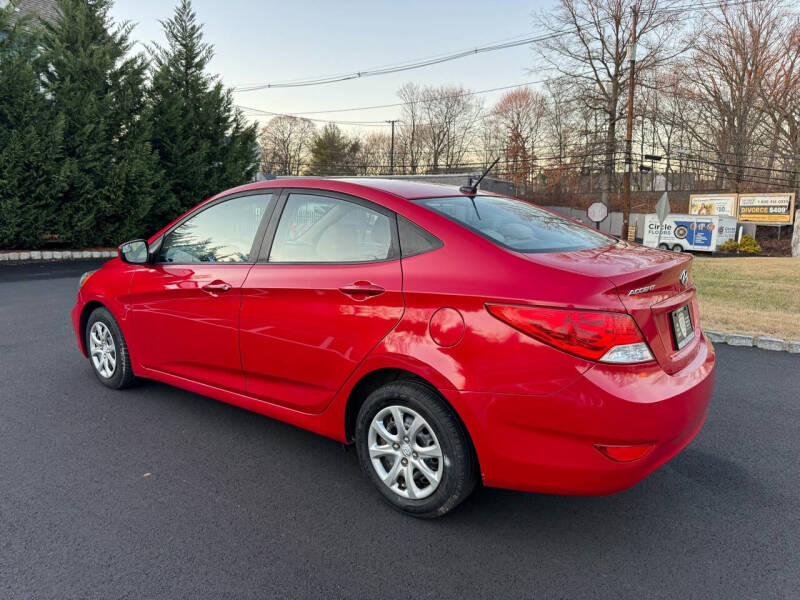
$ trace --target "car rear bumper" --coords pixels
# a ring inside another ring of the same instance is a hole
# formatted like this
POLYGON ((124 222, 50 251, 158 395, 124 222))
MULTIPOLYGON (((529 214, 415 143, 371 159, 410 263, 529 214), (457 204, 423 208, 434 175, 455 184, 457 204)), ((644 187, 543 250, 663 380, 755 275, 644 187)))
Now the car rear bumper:
POLYGON ((489 486, 539 492, 578 495, 600 495, 614 493, 634 485, 673 457, 694 438, 704 423, 713 389, 715 354, 710 342, 704 339, 695 357, 678 373, 669 375, 655 364, 635 367, 598 364, 558 393, 546 396, 462 392, 453 400, 472 436, 479 459, 484 483, 489 486), (653 444, 653 449, 641 459, 625 463, 613 461, 598 450, 594 444, 620 445, 653 444))

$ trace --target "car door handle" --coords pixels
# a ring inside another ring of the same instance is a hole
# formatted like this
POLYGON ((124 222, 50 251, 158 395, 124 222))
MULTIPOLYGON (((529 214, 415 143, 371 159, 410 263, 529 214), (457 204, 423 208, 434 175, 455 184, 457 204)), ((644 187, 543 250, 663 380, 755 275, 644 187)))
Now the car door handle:
POLYGON ((344 294, 355 297, 361 296, 365 297, 372 296, 376 296, 385 292, 385 288, 365 281, 360 281, 353 284, 341 287, 338 289, 344 294))
POLYGON ((230 290, 232 286, 226 282, 220 280, 216 280, 201 287, 203 290, 209 292, 226 292, 230 290))

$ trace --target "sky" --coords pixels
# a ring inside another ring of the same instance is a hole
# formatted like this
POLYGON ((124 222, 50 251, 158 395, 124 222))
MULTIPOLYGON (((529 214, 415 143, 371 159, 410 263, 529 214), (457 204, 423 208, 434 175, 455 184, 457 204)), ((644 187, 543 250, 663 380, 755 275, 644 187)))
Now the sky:
MULTIPOLYGON (((209 68, 229 87, 303 79, 364 70, 458 51, 538 32, 533 15, 551 5, 552 0, 436 1, 312 1, 194 0, 193 5, 199 21, 204 24, 205 39, 215 46, 215 56, 209 68)), ((234 93, 237 105, 280 113, 292 113, 374 105, 398 102, 397 89, 407 81, 430 85, 459 84, 477 90, 507 86, 543 78, 546 74, 538 68, 535 51, 528 44, 410 71, 316 86, 234 93)), ((159 20, 170 18, 175 4, 156 0, 116 0, 111 15, 118 21, 127 20, 136 25, 132 37, 141 42, 164 41, 159 20)), ((307 115, 315 118, 348 121, 380 121, 400 117, 400 107, 366 111, 307 115)), ((502 91, 480 95, 488 104, 501 98, 502 91)), ((349 131, 380 130, 387 124, 366 127, 346 126, 349 131)), ((259 122, 266 122, 269 116, 259 116, 259 122)))

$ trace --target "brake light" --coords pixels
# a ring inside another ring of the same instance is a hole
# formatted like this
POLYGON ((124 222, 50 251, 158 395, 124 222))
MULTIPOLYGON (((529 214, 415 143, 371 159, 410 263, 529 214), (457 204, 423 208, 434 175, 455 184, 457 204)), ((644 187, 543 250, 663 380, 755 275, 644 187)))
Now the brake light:
POLYGON ((583 358, 604 362, 629 364, 654 360, 652 354, 636 324, 630 315, 619 313, 540 307, 488 304, 487 309, 492 315, 524 333, 542 342, 583 358))

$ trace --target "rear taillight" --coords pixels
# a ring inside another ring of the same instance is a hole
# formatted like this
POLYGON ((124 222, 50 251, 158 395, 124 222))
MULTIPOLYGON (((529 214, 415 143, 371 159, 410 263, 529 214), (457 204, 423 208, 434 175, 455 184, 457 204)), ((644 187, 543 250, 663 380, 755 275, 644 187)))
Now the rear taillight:
POLYGON ((601 362, 630 364, 655 360, 637 326, 629 314, 544 307, 529 307, 509 305, 487 304, 488 311, 494 316, 522 332, 540 341, 580 357, 601 362))

